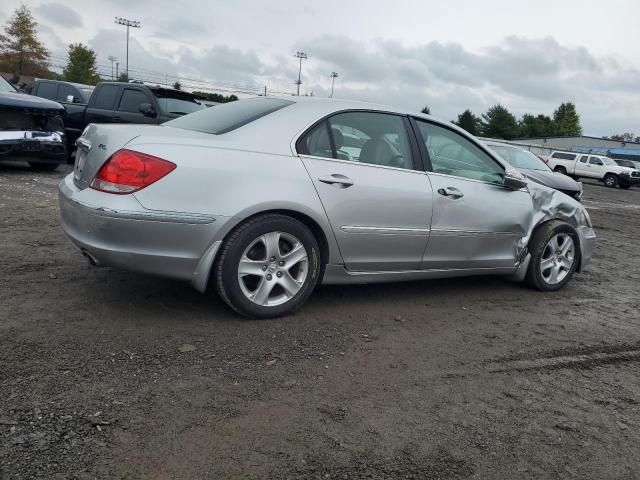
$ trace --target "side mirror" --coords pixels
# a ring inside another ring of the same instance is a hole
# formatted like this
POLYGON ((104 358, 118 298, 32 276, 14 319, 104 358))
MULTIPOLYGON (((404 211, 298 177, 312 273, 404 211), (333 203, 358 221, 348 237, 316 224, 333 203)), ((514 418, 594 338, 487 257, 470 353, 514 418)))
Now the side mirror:
POLYGON ((156 112, 153 106, 149 103, 141 103, 139 107, 139 111, 144 115, 150 117, 154 117, 156 116, 156 112))
POLYGON ((66 97, 66 101, 69 103, 74 103, 75 97, 72 95, 67 95, 66 97))
POLYGON ((503 185, 508 188, 512 190, 519 190, 527 186, 527 181, 525 177, 520 173, 516 171, 512 170, 507 170, 503 176, 503 185))

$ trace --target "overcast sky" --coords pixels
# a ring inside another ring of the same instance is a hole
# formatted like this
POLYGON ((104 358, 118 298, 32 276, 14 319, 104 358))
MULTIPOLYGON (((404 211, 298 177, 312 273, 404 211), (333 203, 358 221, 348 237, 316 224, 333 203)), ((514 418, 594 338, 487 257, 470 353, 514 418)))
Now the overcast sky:
MULTIPOLYGON (((629 131, 640 135, 640 1, 636 0, 447 0, 442 2, 419 0, 326 0, 313 2, 276 0, 189 0, 66 0, 52 1, 25 0, 39 23, 39 32, 53 54, 54 62, 63 64, 69 42, 84 42, 96 50, 102 73, 110 71, 108 55, 118 57, 122 71, 125 60, 125 28, 114 24, 114 15, 141 21, 142 29, 131 29, 129 66, 133 76, 161 79, 163 74, 180 75, 184 86, 197 86, 195 80, 205 79, 224 87, 252 86, 293 93, 298 67, 295 52, 302 49, 310 58, 304 62, 302 92, 327 97, 331 87, 330 72, 338 72, 335 97, 369 100, 419 109, 428 104, 433 115, 450 120, 467 108, 479 114, 495 103, 501 103, 519 116, 525 112, 550 114, 561 101, 575 101, 585 133, 598 136, 629 131)), ((0 6, 0 22, 4 25, 20 1, 4 0, 0 6)))

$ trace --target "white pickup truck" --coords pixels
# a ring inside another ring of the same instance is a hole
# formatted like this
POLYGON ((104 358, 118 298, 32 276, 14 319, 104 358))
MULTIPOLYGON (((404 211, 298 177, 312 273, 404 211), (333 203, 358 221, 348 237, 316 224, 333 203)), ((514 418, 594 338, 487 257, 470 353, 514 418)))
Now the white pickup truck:
POLYGON ((608 187, 614 188, 618 186, 625 189, 633 185, 640 183, 640 171, 632 168, 620 166, 613 160, 605 156, 572 152, 555 151, 549 156, 543 158, 552 170, 558 172, 577 178, 583 177, 597 179, 601 181, 608 187))

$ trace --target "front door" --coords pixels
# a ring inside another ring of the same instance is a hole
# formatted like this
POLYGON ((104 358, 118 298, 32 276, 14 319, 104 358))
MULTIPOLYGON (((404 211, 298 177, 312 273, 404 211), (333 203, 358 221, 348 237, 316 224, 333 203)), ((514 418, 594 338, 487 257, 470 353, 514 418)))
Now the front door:
POLYGON ((527 235, 533 210, 531 197, 526 190, 513 191, 503 186, 504 168, 484 150, 469 139, 455 131, 426 121, 416 120, 419 141, 424 147, 423 151, 431 163, 430 179, 434 193, 431 237, 422 262, 422 269, 466 270, 481 269, 508 269, 514 267, 522 250, 522 239, 527 235))
POLYGON ((401 271, 418 269, 428 241, 432 210, 432 192, 428 177, 418 166, 410 144, 407 119, 401 116, 374 112, 344 112, 336 115, 318 125, 298 142, 298 150, 319 195, 332 227, 347 269, 354 271, 401 271))

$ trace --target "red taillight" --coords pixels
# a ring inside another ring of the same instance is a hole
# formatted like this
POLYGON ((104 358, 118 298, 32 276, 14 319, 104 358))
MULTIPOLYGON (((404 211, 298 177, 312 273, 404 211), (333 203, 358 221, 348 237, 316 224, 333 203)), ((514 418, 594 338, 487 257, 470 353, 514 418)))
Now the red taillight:
POLYGON ((94 189, 110 193, 121 194, 126 194, 134 192, 146 187, 160 179, 175 169, 176 165, 171 162, 146 154, 126 149, 122 149, 114 153, 100 169, 90 185, 94 189))

